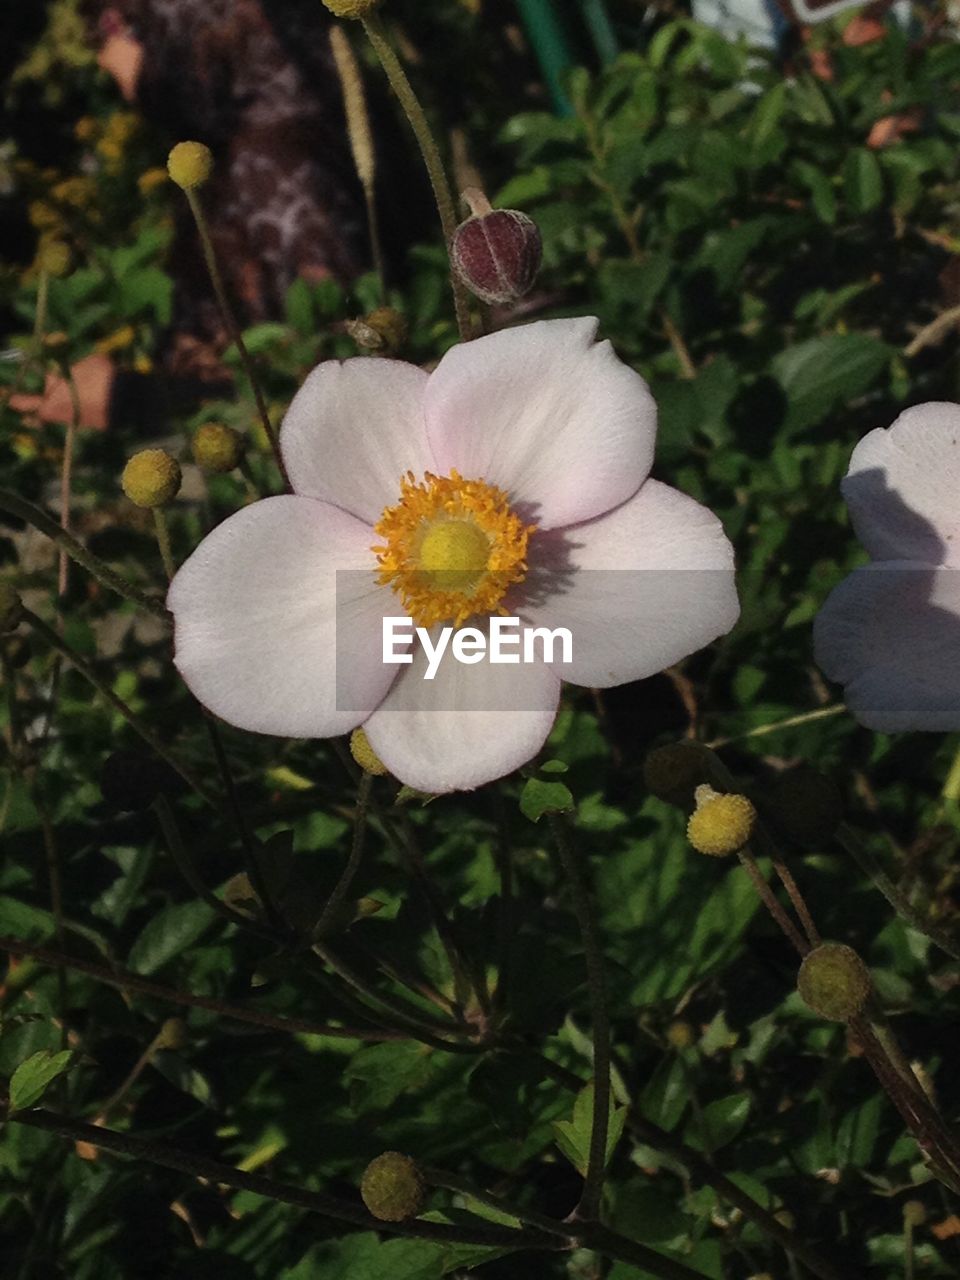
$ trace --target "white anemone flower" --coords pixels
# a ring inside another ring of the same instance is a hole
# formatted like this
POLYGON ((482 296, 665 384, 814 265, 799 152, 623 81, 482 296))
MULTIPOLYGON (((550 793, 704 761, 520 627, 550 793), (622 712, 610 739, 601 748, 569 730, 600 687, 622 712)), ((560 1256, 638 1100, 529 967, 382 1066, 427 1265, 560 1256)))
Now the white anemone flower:
POLYGON ((175 664, 200 702, 227 722, 251 731, 296 738, 330 737, 362 726, 373 749, 395 777, 432 794, 473 788, 517 769, 537 754, 553 725, 563 679, 590 687, 609 687, 653 675, 729 631, 738 617, 732 550, 718 519, 695 500, 650 477, 657 411, 645 381, 596 338, 597 320, 578 318, 532 323, 454 346, 431 374, 402 361, 362 357, 322 363, 306 378, 281 425, 280 444, 293 493, 257 501, 228 518, 205 538, 175 576, 167 600, 175 619, 175 664), (383 618, 401 617, 432 631, 465 623, 488 630, 491 615, 515 616, 520 629, 567 627, 572 635, 572 662, 540 650, 538 662, 464 664, 446 655, 433 679, 426 679, 422 649, 401 667, 383 662, 383 618))
POLYGON ((871 557, 870 564, 855 570, 831 593, 814 623, 815 660, 827 676, 845 686, 845 699, 852 714, 866 727, 885 732, 912 730, 948 731, 960 729, 960 441, 960 405, 933 402, 908 409, 888 429, 873 429, 856 445, 842 488, 857 536, 871 557))

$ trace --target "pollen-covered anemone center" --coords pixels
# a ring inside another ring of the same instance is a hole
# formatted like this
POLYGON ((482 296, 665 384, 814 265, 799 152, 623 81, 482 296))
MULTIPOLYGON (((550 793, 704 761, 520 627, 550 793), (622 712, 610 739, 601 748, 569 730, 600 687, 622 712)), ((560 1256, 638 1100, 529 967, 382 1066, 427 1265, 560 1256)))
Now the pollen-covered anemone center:
POLYGON ((441 622, 457 626, 473 615, 505 612, 500 603, 510 585, 523 579, 527 571, 526 555, 528 539, 537 526, 524 523, 510 508, 505 492, 485 482, 464 479, 454 470, 446 478, 427 473, 419 483, 411 472, 401 479, 400 502, 385 509, 375 529, 384 544, 373 547, 380 565, 379 583, 391 586, 417 625, 428 627, 441 622))

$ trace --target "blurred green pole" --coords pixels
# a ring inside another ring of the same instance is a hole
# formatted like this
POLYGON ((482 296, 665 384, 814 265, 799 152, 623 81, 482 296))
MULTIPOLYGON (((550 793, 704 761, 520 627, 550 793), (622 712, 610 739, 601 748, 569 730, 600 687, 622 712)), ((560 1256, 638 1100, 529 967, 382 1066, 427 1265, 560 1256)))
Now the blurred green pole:
POLYGON ((619 46, 606 7, 604 0, 579 0, 579 7, 585 24, 589 32, 598 56, 603 65, 607 65, 615 59, 619 51, 619 46))
POLYGON ((562 116, 573 115, 572 105, 563 87, 563 76, 574 64, 573 55, 562 26, 555 11, 553 0, 516 0, 519 9, 552 99, 555 110, 562 116))

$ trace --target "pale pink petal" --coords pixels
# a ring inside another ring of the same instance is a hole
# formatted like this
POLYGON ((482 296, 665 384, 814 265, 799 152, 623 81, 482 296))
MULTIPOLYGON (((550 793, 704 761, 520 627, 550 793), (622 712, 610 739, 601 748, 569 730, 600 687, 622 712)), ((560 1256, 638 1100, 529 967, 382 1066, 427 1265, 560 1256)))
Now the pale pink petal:
POLYGON ((510 603, 530 624, 551 629, 564 626, 571 631, 573 662, 554 667, 564 680, 593 687, 608 687, 654 675, 732 629, 739 615, 732 548, 719 521, 709 510, 679 491, 649 478, 636 495, 614 510, 585 524, 532 537, 529 552, 533 569, 510 603))
POLYGON ((335 507, 309 498, 287 495, 265 499, 242 509, 211 531, 173 578, 166 601, 175 618, 175 664, 196 698, 225 721, 245 729, 288 737, 324 737, 342 733, 358 725, 385 694, 398 670, 382 664, 381 617, 398 611, 393 595, 374 581, 371 527, 335 507))
POLYGON ((906 409, 888 429, 874 429, 856 445, 842 488, 857 535, 872 557, 879 560, 906 559, 960 565, 960 405, 935 402, 906 409))
POLYGON ((343 361, 324 361, 310 373, 292 401, 281 426, 280 446, 294 492, 333 503, 373 525, 387 506, 398 502, 401 477, 410 469, 418 478, 426 471, 437 471, 425 430, 423 400, 428 374, 411 364, 383 358, 358 357, 343 361))
MULTIPOLYGON (((551 729, 558 707, 560 680, 546 664, 493 664, 487 659, 476 665, 463 665, 446 651, 432 682, 423 678, 426 666, 421 645, 414 646, 414 664, 405 667, 389 693, 363 726, 375 752, 401 782, 430 794, 473 789, 513 771, 537 755, 551 729)), ((430 632, 436 640, 439 627, 430 632)))
POLYGON ((829 678, 843 685, 845 701, 854 717, 870 729, 886 732, 910 730, 952 731, 960 728, 960 570, 892 560, 857 569, 832 592, 814 622, 815 660, 829 678))
POLYGON ((601 514, 634 494, 652 467, 657 410, 644 378, 617 358, 609 342, 594 342, 598 322, 593 317, 538 322, 495 333, 450 349, 429 378, 425 401, 428 434, 442 474, 456 468, 465 478, 486 480, 505 490, 516 505, 542 528, 560 527, 601 514))

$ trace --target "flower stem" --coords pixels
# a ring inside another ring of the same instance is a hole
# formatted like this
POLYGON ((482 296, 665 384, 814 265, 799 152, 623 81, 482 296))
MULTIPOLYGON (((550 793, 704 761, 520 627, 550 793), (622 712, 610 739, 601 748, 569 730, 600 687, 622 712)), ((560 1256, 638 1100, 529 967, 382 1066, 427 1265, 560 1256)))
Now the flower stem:
POLYGON ((286 489, 291 489, 280 448, 277 434, 271 422, 265 399, 254 366, 243 339, 241 331, 228 298, 201 202, 195 190, 187 189, 185 193, 198 230, 203 255, 221 314, 230 339, 236 347, 242 364, 251 386, 258 412, 286 489))
POLYGON ((74 651, 62 637, 44 621, 30 610, 24 606, 23 617, 52 647, 59 651, 114 709, 120 713, 131 727, 150 747, 155 753, 175 770, 207 804, 218 808, 216 799, 199 779, 173 756, 145 723, 110 687, 96 672, 87 660, 74 651))
POLYGON ((0 490, 0 510, 25 521, 55 542, 75 561, 83 567, 104 586, 169 623, 169 615, 161 600, 146 595, 90 552, 45 511, 12 492, 0 490))
POLYGON ((321 939, 332 922, 336 919, 337 913, 348 893, 362 862, 366 830, 367 813, 373 781, 373 775, 364 770, 361 776, 358 788, 351 852, 345 867, 323 909, 314 930, 315 936, 321 939))
POLYGON ((591 1133, 587 1169, 582 1194, 575 1216, 588 1220, 598 1220, 606 1161, 610 1103, 610 1033, 600 940, 596 914, 578 853, 565 820, 559 814, 549 814, 550 823, 569 885, 584 948, 590 1001, 593 1043, 594 1090, 591 1133))
POLYGON ((887 875, 855 831, 844 821, 835 833, 837 839, 892 907, 894 911, 948 955, 954 959, 960 960, 960 948, 945 931, 925 920, 918 911, 887 875))
POLYGON ((740 862, 749 875, 761 899, 775 921, 800 955, 804 956, 810 951, 810 942, 801 934, 780 903, 749 850, 745 847, 737 855, 740 862))
MULTIPOLYGON (((429 177, 449 254, 456 225, 455 205, 439 150, 421 105, 389 40, 380 17, 373 12, 362 19, 364 30, 399 101, 413 131, 429 177)), ((462 340, 468 340, 473 335, 466 292, 451 268, 450 279, 458 327, 462 340)))
POLYGON ((176 572, 176 566, 173 558, 168 525, 164 510, 158 506, 152 509, 158 545, 165 573, 168 580, 172 580, 176 572))

